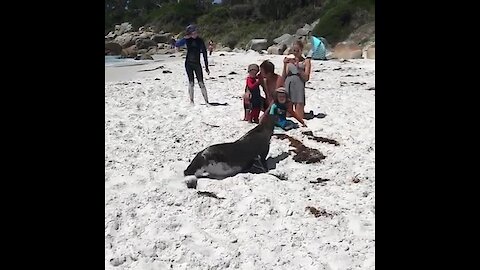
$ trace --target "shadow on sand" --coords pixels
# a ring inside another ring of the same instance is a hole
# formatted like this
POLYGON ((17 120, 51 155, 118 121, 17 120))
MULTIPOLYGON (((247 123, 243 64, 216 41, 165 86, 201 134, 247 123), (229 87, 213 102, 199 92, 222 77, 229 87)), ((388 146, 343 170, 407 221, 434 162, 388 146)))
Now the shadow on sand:
POLYGON ((208 104, 211 106, 228 106, 228 103, 221 103, 213 102, 208 104))

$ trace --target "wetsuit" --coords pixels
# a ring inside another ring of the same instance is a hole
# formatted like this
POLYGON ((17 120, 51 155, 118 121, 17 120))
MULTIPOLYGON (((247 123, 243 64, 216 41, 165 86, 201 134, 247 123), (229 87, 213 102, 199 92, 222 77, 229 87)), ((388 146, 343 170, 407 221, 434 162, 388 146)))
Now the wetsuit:
POLYGON ((259 122, 259 114, 261 109, 262 103, 262 98, 260 92, 260 83, 256 78, 252 78, 251 76, 247 77, 247 87, 251 94, 250 100, 251 108, 251 114, 249 119, 247 120, 252 120, 257 123, 259 122))
POLYGON ((189 38, 187 39, 183 38, 177 41, 175 45, 178 47, 185 45, 187 46, 187 52, 185 64, 186 72, 188 77, 189 83, 189 93, 191 102, 193 102, 194 72, 197 79, 202 92, 202 94, 206 102, 208 102, 207 92, 203 80, 203 74, 202 67, 200 61, 200 53, 202 53, 204 59, 206 70, 208 70, 208 65, 207 52, 204 41, 199 37, 195 38, 189 38))

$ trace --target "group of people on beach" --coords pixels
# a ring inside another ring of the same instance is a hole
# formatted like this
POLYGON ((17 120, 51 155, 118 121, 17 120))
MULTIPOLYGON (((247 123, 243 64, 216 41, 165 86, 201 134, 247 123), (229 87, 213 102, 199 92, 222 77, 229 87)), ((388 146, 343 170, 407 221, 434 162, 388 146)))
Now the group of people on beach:
MULTIPOLYGON (((291 50, 291 54, 286 57, 283 62, 283 70, 281 75, 275 73, 275 67, 273 63, 268 60, 263 61, 260 65, 252 64, 248 65, 248 75, 246 79, 245 91, 243 100, 245 113, 243 120, 250 122, 257 123, 261 122, 260 112, 263 111, 268 114, 277 116, 276 126, 280 127, 286 131, 299 126, 286 118, 292 116, 305 127, 304 117, 305 95, 305 84, 310 79, 311 67, 311 59, 303 55, 304 44, 298 39, 294 44, 291 50), (265 94, 265 98, 261 96, 260 88, 262 88, 265 94)), ((207 92, 203 78, 203 73, 200 61, 200 54, 203 54, 205 67, 205 71, 210 74, 208 63, 207 49, 203 40, 198 34, 197 29, 195 25, 189 25, 186 29, 186 35, 181 39, 175 42, 175 46, 178 47, 186 45, 187 49, 187 53, 185 63, 185 67, 189 83, 188 90, 191 104, 194 103, 193 97, 194 89, 194 73, 197 80, 206 103, 209 104, 207 92)), ((210 39, 208 51, 211 55, 214 45, 210 39)))

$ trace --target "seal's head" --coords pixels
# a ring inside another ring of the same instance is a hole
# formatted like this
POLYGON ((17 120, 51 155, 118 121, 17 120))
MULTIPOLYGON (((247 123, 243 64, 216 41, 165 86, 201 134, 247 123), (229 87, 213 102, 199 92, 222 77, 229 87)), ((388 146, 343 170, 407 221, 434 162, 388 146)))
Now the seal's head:
POLYGON ((265 113, 260 120, 260 123, 258 123, 262 126, 266 126, 267 128, 267 130, 272 130, 272 132, 275 125, 275 124, 278 120, 278 116, 273 114, 265 113))

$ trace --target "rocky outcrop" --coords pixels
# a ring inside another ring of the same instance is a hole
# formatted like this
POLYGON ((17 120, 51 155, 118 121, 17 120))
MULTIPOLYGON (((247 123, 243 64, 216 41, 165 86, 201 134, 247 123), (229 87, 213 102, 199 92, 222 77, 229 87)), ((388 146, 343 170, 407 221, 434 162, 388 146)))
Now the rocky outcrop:
POLYGON ((363 52, 363 58, 368 59, 375 59, 375 43, 371 44, 370 44, 364 47, 363 52))
POLYGON ((121 53, 122 57, 131 58, 137 57, 138 51, 135 45, 134 45, 127 48, 123 49, 121 53))
POLYGON ((313 27, 311 25, 307 24, 306 23, 303 27, 297 30, 295 35, 298 37, 310 35, 308 34, 311 33, 313 31, 313 27))
POLYGON ((157 43, 169 43, 173 36, 171 33, 166 33, 162 34, 157 34, 152 36, 151 39, 157 43))
POLYGON ((375 22, 371 22, 361 26, 351 33, 346 40, 348 42, 352 42, 352 43, 365 45, 368 43, 370 43, 375 40, 375 22))
POLYGON ((114 30, 115 35, 120 36, 124 34, 125 33, 129 32, 133 30, 133 28, 131 24, 127 22, 125 22, 119 25, 115 25, 115 32, 114 30))
POLYGON ((267 39, 253 39, 246 45, 246 49, 249 50, 253 50, 259 52, 268 48, 268 43, 267 39))
POLYGON ((375 59, 375 47, 371 48, 370 47, 367 51, 367 59, 375 59))
POLYGON ((276 44, 278 45, 273 45, 268 48, 267 50, 268 54, 282 55, 287 48, 287 45, 285 44, 276 44))
POLYGON ((135 43, 136 47, 139 49, 148 49, 150 47, 155 46, 156 48, 157 44, 155 41, 154 41, 150 39, 137 39, 135 43))
POLYGON ((122 50, 122 46, 121 45, 117 43, 110 42, 105 44, 105 55, 121 55, 122 50))
POLYGON ((152 32, 140 32, 139 38, 142 39, 149 39, 155 34, 152 32))
POLYGON ((290 54, 290 49, 295 41, 301 40, 304 45, 304 54, 308 53, 311 48, 309 37, 314 27, 318 23, 318 19, 313 25, 306 24, 301 28, 298 29, 294 35, 286 33, 281 36, 274 39, 273 41, 275 45, 271 46, 267 51, 271 54, 282 54, 286 55, 290 54))
POLYGON ((124 48, 130 47, 135 44, 135 43, 138 38, 139 37, 134 34, 136 33, 125 33, 121 35, 116 37, 114 40, 114 42, 119 44, 124 48))
POLYGON ((362 50, 358 45, 351 42, 340 42, 335 46, 334 51, 334 57, 340 59, 358 59, 362 58, 362 50))
POLYGON ((115 31, 111 31, 105 36, 105 40, 113 40, 117 35, 113 32, 115 31))

